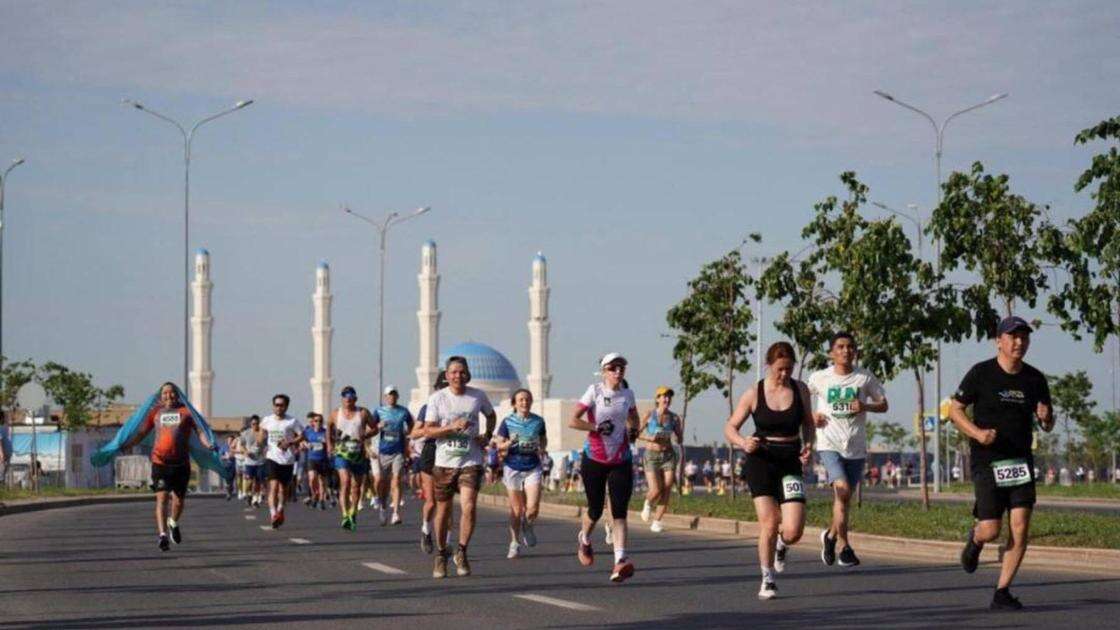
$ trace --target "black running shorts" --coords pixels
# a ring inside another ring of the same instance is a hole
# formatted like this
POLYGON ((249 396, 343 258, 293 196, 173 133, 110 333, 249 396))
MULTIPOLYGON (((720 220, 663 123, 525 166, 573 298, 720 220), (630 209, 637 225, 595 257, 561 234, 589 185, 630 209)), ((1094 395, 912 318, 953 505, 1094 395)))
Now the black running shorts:
POLYGON ((292 481, 294 465, 283 465, 271 460, 266 460, 265 465, 265 470, 266 478, 270 480, 277 480, 283 485, 288 485, 292 481))
POLYGON ((191 472, 189 463, 177 465, 167 465, 157 464, 153 462, 151 466, 151 489, 156 492, 171 492, 181 498, 186 494, 191 472))
POLYGON ((426 473, 432 475, 435 463, 436 443, 435 439, 428 439, 423 446, 420 457, 420 472, 426 473))
POLYGON ((759 449, 746 455, 743 474, 753 498, 766 496, 771 497, 779 503, 794 502, 805 503, 805 494, 800 457, 801 442, 779 443, 770 441, 762 443, 759 449))
MULTIPOLYGON (((975 495, 973 514, 978 520, 1002 520, 1004 512, 1017 507, 1033 508, 1036 501, 1036 486, 1034 478, 1028 483, 1011 487, 997 487, 994 472, 989 462, 974 461, 971 468, 975 495)), ((1033 460, 1027 459, 1028 466, 1033 476, 1033 460)))

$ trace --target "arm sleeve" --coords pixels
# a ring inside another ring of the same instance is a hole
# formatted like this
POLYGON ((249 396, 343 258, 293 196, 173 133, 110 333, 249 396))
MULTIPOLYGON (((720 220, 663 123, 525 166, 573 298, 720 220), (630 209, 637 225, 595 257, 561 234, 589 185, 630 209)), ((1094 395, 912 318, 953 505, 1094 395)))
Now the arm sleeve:
POLYGON ((427 404, 424 404, 419 410, 416 417, 416 422, 421 424, 425 423, 426 420, 427 404))
POLYGON ((977 396, 977 384, 978 378, 977 371, 977 367, 973 366, 966 374, 956 392, 954 393, 953 398, 966 406, 975 403, 977 396))
POLYGON ((505 439, 509 439, 509 431, 505 420, 503 419, 500 423, 496 433, 499 436, 505 439))
POLYGON ((594 406, 595 392, 595 386, 591 385, 580 398, 578 402, 584 408, 590 408, 594 406))
POLYGON ((411 432, 415 423, 415 422, 411 413, 412 412, 406 411, 404 419, 405 429, 405 433, 411 432))
POLYGON ((1038 397, 1039 401, 1048 405, 1052 405, 1050 390, 1046 376, 1040 372, 1039 375, 1039 386, 1038 397))
POLYGON ((867 383, 867 391, 866 393, 868 397, 874 399, 881 398, 885 399, 885 390, 881 382, 873 375, 871 375, 867 383))
POLYGON ((485 393, 481 393, 480 407, 480 411, 485 415, 490 415, 495 413, 492 405, 488 397, 485 393))

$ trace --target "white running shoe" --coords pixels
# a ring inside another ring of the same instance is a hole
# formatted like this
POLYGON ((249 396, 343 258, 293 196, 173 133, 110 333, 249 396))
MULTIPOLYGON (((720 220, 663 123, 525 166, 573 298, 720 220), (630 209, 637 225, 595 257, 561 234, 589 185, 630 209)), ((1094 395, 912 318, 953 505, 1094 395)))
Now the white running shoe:
POLYGON ((520 555, 520 545, 516 542, 510 542, 507 557, 509 559, 517 559, 520 555))
POLYGON ((650 527, 650 531, 655 533, 659 533, 663 532, 664 528, 662 523, 660 520, 656 520, 651 523, 650 527))
POLYGON ((758 594, 758 598, 761 600, 769 600, 777 597, 776 583, 763 581, 758 594))
POLYGON ((605 543, 609 546, 613 546, 613 542, 612 527, 609 523, 605 523, 605 543))
POLYGON ((402 518, 398 512, 394 511, 391 518, 391 525, 398 525, 402 523, 402 518))
POLYGON ((651 515, 652 508, 648 500, 644 502, 643 508, 641 512, 641 518, 643 522, 649 522, 651 515))
POLYGON ((789 548, 783 541, 780 535, 777 538, 774 561, 774 568, 775 572, 780 573, 784 572, 786 561, 786 556, 789 548))

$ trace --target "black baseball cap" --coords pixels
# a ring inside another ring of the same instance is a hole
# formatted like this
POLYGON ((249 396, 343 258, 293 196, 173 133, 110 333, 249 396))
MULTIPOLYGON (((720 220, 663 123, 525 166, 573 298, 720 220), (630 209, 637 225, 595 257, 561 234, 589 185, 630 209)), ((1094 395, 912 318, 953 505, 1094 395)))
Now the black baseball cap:
POLYGON ((1033 329, 1027 321, 1017 316, 1010 316, 1001 320, 997 328, 997 336, 1023 330, 1027 332, 1033 332, 1033 329))

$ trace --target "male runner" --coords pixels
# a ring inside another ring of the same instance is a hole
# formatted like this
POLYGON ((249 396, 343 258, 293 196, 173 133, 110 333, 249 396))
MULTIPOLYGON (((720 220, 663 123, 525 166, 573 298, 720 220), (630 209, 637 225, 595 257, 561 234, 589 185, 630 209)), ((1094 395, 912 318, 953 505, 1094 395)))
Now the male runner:
POLYGON ((342 527, 352 532, 356 529, 357 514, 361 503, 363 483, 369 472, 369 463, 364 446, 369 436, 375 434, 377 429, 371 413, 365 408, 357 405, 358 396, 354 387, 347 385, 341 391, 341 406, 330 413, 330 425, 326 433, 328 455, 333 456, 333 465, 339 476, 339 499, 342 515, 342 527))
POLYGON ((387 522, 387 511, 391 498, 392 514, 392 524, 397 525, 403 523, 399 513, 402 496, 402 479, 408 447, 408 436, 414 424, 412 416, 407 408, 398 404, 399 394, 395 386, 389 384, 384 391, 384 404, 374 411, 374 421, 379 431, 378 464, 382 470, 377 488, 380 507, 380 523, 383 527, 387 522))
POLYGON ((971 438, 971 466, 975 496, 973 513, 977 521, 969 532, 961 557, 961 565, 969 574, 976 570, 983 545, 999 537, 1004 512, 1010 511, 1010 534, 1007 547, 1003 552, 1001 572, 990 607, 994 610, 1020 610, 1023 604, 1009 593, 1009 588, 1025 555, 1032 511, 1036 496, 1032 450, 1033 420, 1037 417, 1040 427, 1049 433, 1054 424, 1048 383, 1042 372, 1022 360, 1030 345, 1031 328, 1025 320, 1013 316, 1002 319, 997 328, 997 357, 976 364, 966 374, 952 400, 949 414, 956 428, 971 438), (969 405, 973 408, 971 419, 965 410, 969 405))
POLYGON ((862 478, 867 453, 866 412, 883 413, 889 409, 882 384, 871 372, 855 365, 857 348, 854 337, 850 332, 841 331, 834 334, 830 341, 829 354, 834 365, 812 373, 807 382, 814 404, 813 418, 816 425, 816 444, 819 459, 826 469, 828 480, 834 491, 832 522, 827 530, 821 531, 822 561, 829 567, 838 561, 841 567, 854 567, 860 563, 848 540, 849 505, 852 495, 862 478), (839 544, 841 550, 838 559, 835 547, 839 544))
POLYGON ((243 455, 244 461, 243 470, 246 483, 246 492, 253 507, 260 507, 262 500, 264 472, 264 457, 268 444, 268 434, 261 426, 261 421, 259 416, 255 414, 250 417, 250 426, 241 433, 239 440, 239 452, 243 455))
POLYGON ((285 394, 276 394, 272 400, 273 413, 262 420, 260 426, 268 435, 268 448, 266 454, 265 471, 268 482, 268 500, 271 516, 271 524, 274 529, 280 527, 284 522, 284 508, 287 497, 287 490, 292 480, 296 450, 303 439, 301 422, 286 413, 291 399, 285 394))
POLYGON ((459 577, 470 575, 471 571, 466 551, 475 526, 477 495, 482 477, 483 456, 482 447, 492 439, 496 421, 496 414, 486 394, 481 390, 468 386, 470 375, 466 359, 455 355, 446 362, 446 376, 449 386, 432 394, 427 403, 424 431, 425 437, 436 439, 436 456, 433 475, 436 504, 435 525, 436 543, 438 547, 433 572, 433 578, 445 578, 447 570, 447 534, 452 510, 451 502, 457 489, 460 494, 461 513, 458 546, 453 557, 459 577), (479 430, 478 414, 485 416, 487 423, 485 433, 479 430))
POLYGON ((309 426, 303 432, 307 454, 308 495, 307 504, 312 508, 318 507, 322 510, 326 509, 327 496, 325 479, 329 476, 329 467, 326 449, 326 432, 323 426, 323 416, 311 411, 308 415, 309 426))
POLYGON ((155 429, 156 434, 150 455, 151 463, 151 486, 156 495, 155 515, 158 533, 158 546, 163 551, 168 551, 171 541, 177 544, 182 543, 182 535, 179 523, 184 507, 185 496, 191 473, 189 449, 190 436, 193 431, 205 448, 217 450, 196 423, 189 409, 180 401, 177 389, 171 382, 162 384, 160 391, 160 405, 153 407, 134 436, 120 447, 120 451, 125 451, 141 441, 155 429), (167 503, 170 495, 171 502, 171 515, 167 517, 167 503))

